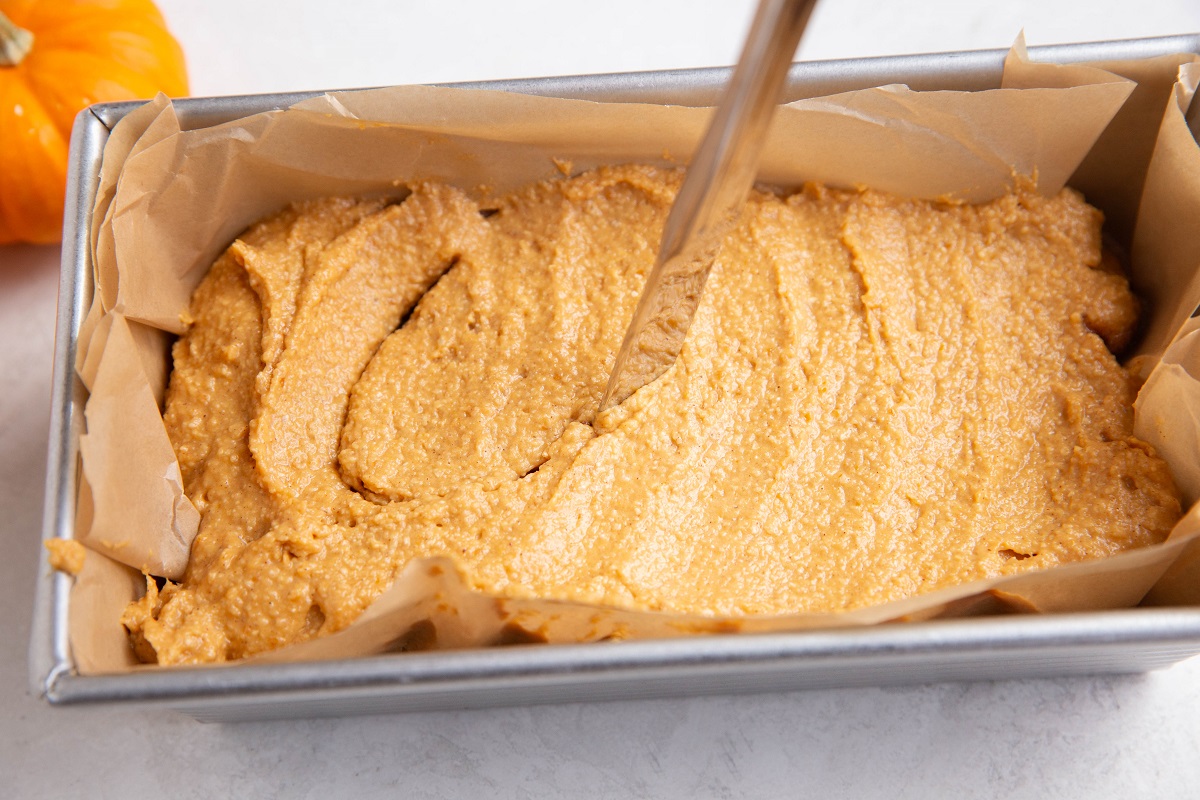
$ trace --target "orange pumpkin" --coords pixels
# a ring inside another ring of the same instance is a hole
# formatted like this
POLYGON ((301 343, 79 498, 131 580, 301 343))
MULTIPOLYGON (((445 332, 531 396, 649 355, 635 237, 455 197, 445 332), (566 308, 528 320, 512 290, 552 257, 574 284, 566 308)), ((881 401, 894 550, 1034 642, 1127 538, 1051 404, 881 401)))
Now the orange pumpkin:
POLYGON ((57 242, 61 237, 68 141, 75 114, 92 103, 150 98, 160 91, 173 96, 187 95, 187 79, 182 50, 167 30, 161 14, 150 0, 0 0, 0 244, 17 241, 57 242))

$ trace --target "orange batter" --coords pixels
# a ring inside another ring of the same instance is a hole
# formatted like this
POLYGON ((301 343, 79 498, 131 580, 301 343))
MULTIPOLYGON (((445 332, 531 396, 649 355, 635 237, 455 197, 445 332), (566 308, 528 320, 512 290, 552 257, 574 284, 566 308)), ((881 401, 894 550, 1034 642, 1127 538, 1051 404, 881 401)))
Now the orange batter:
POLYGON ((486 216, 462 191, 421 184, 401 204, 337 199, 300 204, 253 227, 218 260, 192 300, 189 332, 177 343, 165 417, 189 494, 203 515, 186 578, 133 604, 124 618, 141 648, 165 664, 233 659, 338 630, 352 622, 411 558, 451 556, 477 588, 507 596, 563 598, 632 608, 731 615, 848 609, 910 596, 974 579, 1090 559, 1163 540, 1181 511, 1167 466, 1131 434, 1133 387, 1110 350, 1126 342, 1135 324, 1136 304, 1123 277, 1101 267, 1100 214, 1069 189, 1048 200, 1024 189, 985 205, 955 205, 811 186, 789 197, 755 191, 721 252, 681 356, 665 375, 604 415, 595 411, 679 182, 677 173, 627 165, 533 186, 508 196, 486 216))

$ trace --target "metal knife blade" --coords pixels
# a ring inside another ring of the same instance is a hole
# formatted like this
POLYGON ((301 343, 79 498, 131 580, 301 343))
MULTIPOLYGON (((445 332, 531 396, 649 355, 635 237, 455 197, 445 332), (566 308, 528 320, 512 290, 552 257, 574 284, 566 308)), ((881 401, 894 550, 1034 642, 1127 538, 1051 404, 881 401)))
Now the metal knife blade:
POLYGON ((602 411, 627 399, 633 392, 662 375, 678 357, 715 258, 755 178, 763 144, 791 61, 817 0, 760 0, 740 57, 706 133, 687 170, 681 189, 668 215, 655 266, 651 270, 618 354, 600 405, 602 411))

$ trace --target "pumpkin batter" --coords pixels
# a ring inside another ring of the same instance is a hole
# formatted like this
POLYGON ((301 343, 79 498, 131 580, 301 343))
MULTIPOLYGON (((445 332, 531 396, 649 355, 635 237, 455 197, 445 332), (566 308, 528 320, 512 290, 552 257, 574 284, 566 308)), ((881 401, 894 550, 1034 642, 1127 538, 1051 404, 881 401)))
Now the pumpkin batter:
POLYGON ((907 597, 965 581, 1105 556, 1163 540, 1181 511, 1166 465, 1132 435, 1132 380, 1113 357, 1135 326, 1136 305, 1124 278, 1101 265, 1100 214, 1070 190, 1048 199, 1025 189, 979 206, 902 199, 871 191, 835 191, 812 185, 788 197, 755 190, 721 253, 680 357, 664 376, 603 415, 595 410, 679 183, 676 173, 629 165, 530 186, 483 212, 459 189, 422 183, 400 204, 336 199, 299 204, 251 228, 220 257, 193 297, 189 332, 177 343, 165 417, 186 485, 203 518, 185 580, 150 592, 124 615, 140 650, 167 664, 233 659, 338 630, 352 622, 411 558, 449 555, 479 589, 510 596, 560 598, 634 608, 727 615, 842 610, 907 597))

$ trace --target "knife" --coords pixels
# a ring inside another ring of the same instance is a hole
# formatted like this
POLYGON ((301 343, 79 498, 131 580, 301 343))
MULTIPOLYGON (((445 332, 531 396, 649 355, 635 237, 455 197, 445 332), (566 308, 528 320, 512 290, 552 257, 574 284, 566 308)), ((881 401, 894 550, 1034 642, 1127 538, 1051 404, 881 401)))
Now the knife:
POLYGON ((755 178, 762 149, 790 63, 817 0, 760 0, 740 57, 707 130, 689 166, 666 221, 656 262, 649 275, 619 350, 600 405, 600 412, 625 400, 638 389, 662 375, 677 358, 724 236, 728 233, 755 178))

